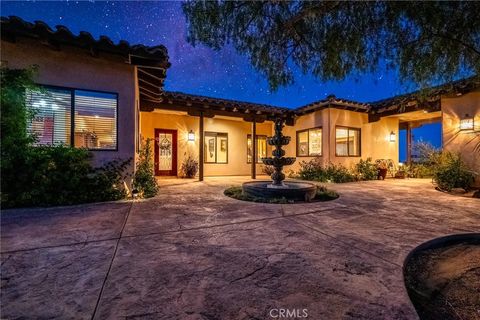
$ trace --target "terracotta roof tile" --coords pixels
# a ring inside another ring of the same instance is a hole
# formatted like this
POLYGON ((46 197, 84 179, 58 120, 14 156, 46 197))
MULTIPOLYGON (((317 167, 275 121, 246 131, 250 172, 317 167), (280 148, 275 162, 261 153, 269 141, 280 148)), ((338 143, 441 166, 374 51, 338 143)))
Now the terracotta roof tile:
POLYGON ((221 106, 237 108, 240 111, 244 111, 248 110, 269 113, 281 114, 287 112, 293 112, 294 110, 287 108, 269 105, 227 99, 210 97, 198 95, 188 94, 180 92, 165 91, 164 96, 165 100, 176 100, 174 99, 181 100, 190 101, 193 103, 211 104, 217 106, 221 106))
POLYGON ((18 37, 25 37, 47 41, 54 45, 64 45, 122 56, 126 58, 130 58, 130 56, 135 56, 150 60, 158 66, 166 68, 170 67, 168 52, 165 46, 162 45, 149 47, 144 45, 131 45, 126 41, 122 40, 115 44, 108 36, 100 36, 98 40, 93 37, 89 32, 81 31, 78 35, 74 35, 67 27, 58 24, 53 31, 44 21, 36 21, 33 23, 27 22, 20 18, 15 16, 1 17, 1 29, 2 39, 10 39, 18 37))

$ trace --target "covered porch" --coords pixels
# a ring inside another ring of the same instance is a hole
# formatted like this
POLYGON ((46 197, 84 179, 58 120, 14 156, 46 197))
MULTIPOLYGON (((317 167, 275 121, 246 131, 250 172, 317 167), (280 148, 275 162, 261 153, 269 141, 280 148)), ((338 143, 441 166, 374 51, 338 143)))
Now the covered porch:
POLYGON ((266 142, 266 137, 273 134, 273 120, 279 117, 283 118, 287 125, 293 125, 293 112, 288 109, 230 100, 218 99, 172 92, 166 92, 162 98, 156 101, 146 100, 141 101, 139 131, 143 139, 149 138, 155 140, 155 172, 157 176, 167 176, 171 177, 182 176, 182 164, 189 158, 198 161, 198 180, 203 181, 205 176, 218 176, 235 175, 248 176, 254 180, 262 169, 261 158, 270 155, 271 149, 266 142))
POLYGON ((415 129, 421 128, 425 126, 429 126, 429 131, 434 134, 438 134, 438 140, 440 140, 440 145, 442 145, 442 131, 441 127, 442 123, 442 111, 436 111, 430 112, 426 110, 421 110, 419 111, 410 112, 398 115, 399 123, 399 143, 403 144, 406 155, 405 156, 405 163, 409 164, 415 161, 419 156, 414 149, 415 143, 414 135, 415 129), (432 125, 436 125, 440 126, 440 130, 433 130, 432 125))
MULTIPOLYGON (((437 95, 421 102, 414 96, 405 95, 382 101, 376 103, 376 109, 373 114, 369 115, 371 120, 375 120, 380 117, 385 118, 392 118, 398 120, 398 135, 392 131, 389 140, 399 143, 399 150, 398 159, 401 164, 402 160, 402 150, 405 150, 405 155, 404 162, 408 164, 412 163, 417 156, 414 151, 414 130, 427 125, 442 124, 441 96, 437 95)), ((440 129, 439 136, 440 143, 442 146, 442 133, 440 129)))

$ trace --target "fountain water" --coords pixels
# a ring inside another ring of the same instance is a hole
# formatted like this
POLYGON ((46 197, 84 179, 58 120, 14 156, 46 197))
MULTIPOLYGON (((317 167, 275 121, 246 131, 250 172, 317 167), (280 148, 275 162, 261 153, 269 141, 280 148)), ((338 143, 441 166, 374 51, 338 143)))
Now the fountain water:
POLYGON ((286 175, 282 172, 283 166, 293 164, 297 160, 293 157, 284 157, 285 152, 281 147, 288 145, 291 137, 283 135, 282 130, 284 126, 284 119, 278 118, 275 122, 275 135, 267 138, 267 143, 275 148, 272 152, 273 157, 262 158, 262 162, 266 165, 270 165, 274 167, 274 171, 271 177, 273 182, 263 181, 245 182, 242 187, 244 193, 252 197, 275 198, 285 198, 289 200, 300 200, 309 201, 315 197, 316 191, 316 185, 305 182, 296 182, 290 181, 284 182, 286 175))

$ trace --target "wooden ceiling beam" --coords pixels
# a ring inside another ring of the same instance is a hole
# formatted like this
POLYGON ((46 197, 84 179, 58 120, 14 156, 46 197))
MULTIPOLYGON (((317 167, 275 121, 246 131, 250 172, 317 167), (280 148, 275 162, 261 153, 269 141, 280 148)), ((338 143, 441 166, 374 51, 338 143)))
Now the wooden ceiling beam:
POLYGON ((162 100, 162 96, 161 95, 159 96, 153 96, 147 93, 140 91, 140 95, 143 95, 151 99, 158 100, 162 101, 160 100, 162 100))
POLYGON ((161 86, 159 86, 146 80, 143 78, 139 78, 139 86, 143 87, 147 87, 152 91, 157 90, 162 93, 163 93, 163 87, 161 86))

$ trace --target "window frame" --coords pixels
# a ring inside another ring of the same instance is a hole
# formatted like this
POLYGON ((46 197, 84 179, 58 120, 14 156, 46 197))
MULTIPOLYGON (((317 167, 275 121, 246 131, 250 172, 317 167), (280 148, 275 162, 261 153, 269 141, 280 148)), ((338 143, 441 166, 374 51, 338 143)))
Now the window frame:
POLYGON ((99 90, 85 89, 81 88, 60 86, 52 85, 41 84, 37 84, 38 86, 47 89, 70 91, 71 102, 70 111, 71 115, 70 128, 70 141, 69 146, 76 148, 74 143, 75 125, 75 91, 81 91, 92 92, 97 93, 110 94, 115 96, 116 106, 116 138, 115 136, 116 141, 114 149, 95 148, 95 149, 86 148, 87 150, 92 152, 99 151, 113 151, 118 152, 119 140, 118 141, 119 131, 119 94, 116 92, 105 91, 99 90))
MULTIPOLYGON (((267 136, 268 135, 256 135, 256 140, 258 140, 260 138, 264 138, 266 143, 266 151, 268 154, 268 143, 266 142, 267 136)), ((252 164, 252 161, 249 161, 248 158, 248 141, 249 137, 251 139, 252 134, 247 134, 247 155, 246 160, 247 158, 247 164, 252 164)), ((257 164, 262 164, 264 163, 260 160, 255 162, 257 164)), ((258 145, 257 143, 257 148, 256 152, 257 158, 258 160, 258 145)))
POLYGON ((335 156, 338 157, 361 157, 362 150, 361 135, 361 128, 337 125, 336 127, 335 125, 335 156), (337 129, 346 129, 347 131, 347 155, 338 155, 337 152, 337 129), (350 130, 354 131, 358 131, 358 141, 359 139, 358 155, 351 155, 350 152, 348 140, 349 136, 350 130))
POLYGON ((323 155, 323 128, 322 126, 318 126, 316 127, 315 127, 299 130, 296 131, 296 157, 322 157, 323 155), (322 133, 322 141, 321 150, 320 154, 311 154, 310 151, 310 130, 319 130, 317 129, 321 129, 322 133), (307 155, 299 155, 299 134, 305 132, 307 132, 307 155))
POLYGON ((204 156, 203 163, 206 164, 228 164, 229 154, 229 149, 228 144, 229 146, 228 139, 228 133, 224 132, 205 131, 203 135, 203 140, 204 148, 206 147, 205 140, 206 136, 215 137, 215 162, 207 162, 206 159, 205 155, 206 153, 204 151, 204 156), (219 135, 222 136, 226 136, 227 140, 226 157, 226 162, 218 162, 218 154, 217 149, 218 151, 217 144, 217 138, 219 135))

